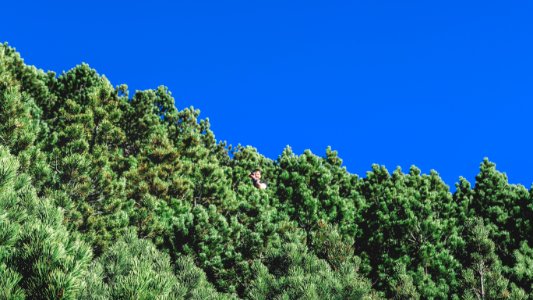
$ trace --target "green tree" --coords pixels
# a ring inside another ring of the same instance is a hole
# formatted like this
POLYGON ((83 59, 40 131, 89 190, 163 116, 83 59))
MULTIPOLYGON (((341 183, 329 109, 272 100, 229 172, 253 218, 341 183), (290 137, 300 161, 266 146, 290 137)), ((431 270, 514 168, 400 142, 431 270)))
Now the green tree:
POLYGON ((358 218, 354 217, 361 204, 362 200, 357 193, 349 190, 349 186, 354 183, 348 175, 345 170, 341 169, 339 164, 341 160, 328 148, 326 158, 318 157, 307 150, 300 156, 295 155, 290 147, 287 147, 278 160, 279 168, 276 195, 280 202, 279 209, 284 211, 310 234, 317 226, 320 219, 328 222, 338 224, 342 232, 348 235, 355 235, 357 230, 355 222, 358 218))
POLYGON ((531 295, 533 292, 533 249, 528 246, 527 242, 522 242, 520 248, 514 251, 514 255, 516 262, 511 271, 512 277, 518 285, 520 287, 524 289, 527 294, 531 295))
POLYGON ((399 168, 391 176, 385 168, 376 165, 363 181, 361 192, 369 203, 363 214, 364 222, 361 226, 364 232, 363 243, 359 243, 357 249, 363 258, 367 258, 372 269, 369 276, 378 281, 378 287, 386 291, 387 296, 392 297, 395 292, 387 283, 387 279, 395 276, 406 277, 401 274, 396 275, 399 266, 407 267, 404 273, 411 277, 417 293, 423 298, 447 298, 459 292, 459 276, 461 265, 454 255, 454 249, 462 244, 455 216, 456 205, 447 187, 434 170, 428 175, 421 175, 421 171, 413 166, 408 174, 403 174, 399 168))
POLYGON ((482 220, 478 219, 473 219, 466 226, 466 248, 469 258, 462 275, 463 277, 466 298, 489 299, 501 299, 508 298, 511 294, 509 287, 509 280, 502 275, 502 264, 495 251, 495 243, 489 238, 490 230, 484 225, 482 220))
POLYGON ((337 271, 333 272, 328 263, 307 252, 305 245, 296 243, 284 243, 281 247, 271 249, 266 256, 263 263, 255 262, 253 266, 255 277, 247 289, 246 297, 250 299, 374 299, 378 296, 372 292, 370 283, 357 273, 358 267, 357 263, 351 262, 342 263, 337 271))
POLYGON ((45 155, 38 147, 39 141, 48 129, 46 123, 41 120, 42 116, 42 111, 35 102, 34 98, 34 94, 20 84, 29 81, 33 83, 38 82, 35 78, 42 74, 31 68, 24 65, 22 59, 9 46, 0 44, 0 144, 9 148, 9 151, 17 157, 22 171, 32 176, 32 180, 35 187, 40 191, 51 176, 51 170, 47 164, 45 155), (24 77, 19 73, 23 71, 24 77))
POLYGON ((104 299, 221 299, 229 297, 217 293, 205 279, 205 275, 192 264, 189 258, 179 258, 176 263, 176 276, 170 262, 170 257, 158 251, 150 241, 139 239, 134 231, 129 231, 107 250, 94 262, 92 267, 100 275, 91 284, 86 286, 82 298, 89 299, 99 298, 104 299), (103 284, 101 278, 105 278, 103 284))
POLYGON ((120 127, 123 117, 122 108, 124 99, 119 98, 115 90, 105 77, 99 75, 86 64, 82 64, 65 73, 49 84, 50 90, 58 99, 49 115, 48 123, 52 133, 47 137, 44 149, 48 154, 48 161, 54 171, 54 179, 48 192, 60 199, 57 204, 65 208, 71 227, 84 233, 84 238, 94 246, 98 252, 123 233, 129 224, 128 212, 132 209, 133 202, 126 199, 126 182, 122 176, 125 170, 129 170, 128 162, 123 156, 122 146, 126 138, 124 130, 120 127))
POLYGON ((32 299, 75 299, 79 293, 86 277, 89 272, 88 268, 92 258, 92 254, 89 247, 79 240, 76 234, 69 233, 63 223, 63 216, 60 209, 54 206, 49 199, 39 199, 29 177, 24 174, 18 173, 18 163, 16 159, 9 155, 5 148, 0 147, 0 206, 1 210, 0 221, 0 270, 6 274, 0 281, 3 296, 21 299, 25 296, 32 299))
POLYGON ((506 266, 511 266, 513 262, 512 254, 514 250, 518 249, 520 242, 526 240, 531 241, 531 233, 533 229, 531 226, 531 202, 528 191, 522 186, 510 185, 505 174, 496 170, 496 165, 485 158, 480 167, 480 172, 476 177, 476 185, 473 191, 472 207, 476 215, 482 218, 486 227, 489 231, 489 236, 496 244, 496 252, 506 266))

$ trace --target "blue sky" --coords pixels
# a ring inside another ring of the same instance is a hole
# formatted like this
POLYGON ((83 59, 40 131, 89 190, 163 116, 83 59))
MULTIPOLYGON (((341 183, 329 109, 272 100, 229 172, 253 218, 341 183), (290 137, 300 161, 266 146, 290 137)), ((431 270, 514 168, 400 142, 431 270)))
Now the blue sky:
POLYGON ((16 47, 28 64, 61 73, 84 61, 116 85, 127 83, 131 91, 166 85, 172 92, 178 108, 193 106, 200 109, 203 117, 209 117, 217 138, 233 144, 254 145, 262 154, 275 159, 287 144, 298 154, 308 149, 321 156, 329 144, 338 151, 349 171, 364 176, 373 163, 384 164, 391 171, 400 165, 405 172, 414 164, 426 173, 435 168, 450 187, 462 176, 473 182, 483 158, 488 156, 509 178, 511 183, 520 183, 529 188, 533 181, 533 168, 531 124, 533 87, 533 3, 525 1, 165 1, 40 1, 10 1, 2 5, 0 21, 0 40, 16 47))

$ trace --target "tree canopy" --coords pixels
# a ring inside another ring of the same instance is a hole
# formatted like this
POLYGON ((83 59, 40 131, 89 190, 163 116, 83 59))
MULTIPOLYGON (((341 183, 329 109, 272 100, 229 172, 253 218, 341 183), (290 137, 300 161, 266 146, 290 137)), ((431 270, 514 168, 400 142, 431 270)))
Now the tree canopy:
POLYGON ((415 165, 405 172, 399 168, 390 173, 385 166, 373 165, 364 178, 348 173, 336 151, 328 147, 322 157, 307 150, 298 156, 289 146, 275 159, 266 158, 251 146, 233 146, 216 139, 208 119, 200 119, 200 111, 192 107, 178 110, 171 92, 163 86, 130 94, 126 85, 115 86, 85 63, 59 75, 26 65, 16 50, 4 43, 0 48, 0 299, 7 299, 427 299, 533 299, 533 189, 509 183, 505 174, 497 170, 494 162, 484 158, 474 184, 460 177, 453 194, 435 170, 425 175, 415 165), (255 189, 248 176, 254 169, 260 169, 268 189, 255 189))

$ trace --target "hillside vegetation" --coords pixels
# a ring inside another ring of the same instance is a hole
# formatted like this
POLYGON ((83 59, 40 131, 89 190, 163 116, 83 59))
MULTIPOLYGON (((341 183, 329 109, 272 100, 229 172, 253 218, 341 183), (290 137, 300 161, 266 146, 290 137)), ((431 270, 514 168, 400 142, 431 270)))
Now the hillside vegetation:
POLYGON ((409 299, 532 299, 533 287, 533 190, 508 183, 506 175, 498 171, 494 163, 486 159, 482 161, 474 184, 460 177, 453 194, 435 171, 424 175, 416 166, 405 172, 398 168, 391 173, 383 166, 373 165, 364 178, 347 172, 336 152, 328 147, 323 158, 307 151, 298 156, 287 146, 275 161, 265 157, 252 147, 230 146, 216 140, 208 119, 199 119, 199 111, 193 108, 177 110, 171 93, 164 87, 131 93, 125 85, 115 86, 84 63, 60 75, 26 65, 14 49, 3 43, 0 47, 0 299, 409 299), (261 169, 268 188, 264 190, 255 189, 247 175, 256 168, 261 169))

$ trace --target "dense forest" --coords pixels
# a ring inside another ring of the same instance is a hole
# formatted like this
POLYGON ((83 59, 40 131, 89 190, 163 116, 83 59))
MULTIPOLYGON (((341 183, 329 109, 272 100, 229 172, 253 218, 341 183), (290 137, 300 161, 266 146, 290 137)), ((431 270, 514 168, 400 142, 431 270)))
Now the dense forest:
POLYGON ((85 63, 59 75, 26 65, 17 52, 6 44, 0 45, 0 299, 489 299, 533 299, 533 188, 510 184, 505 174, 498 171, 495 164, 487 159, 482 160, 474 184, 460 177, 453 193, 434 170, 425 175, 413 165, 407 172, 398 168, 391 173, 384 166, 372 165, 364 178, 348 173, 337 153, 328 147, 322 157, 307 151, 298 156, 287 146, 276 160, 269 159, 250 146, 232 146, 216 140, 208 119, 200 119, 198 110, 191 107, 179 111, 169 90, 164 87, 130 93, 126 85, 115 86, 85 63), (249 173, 260 168, 269 188, 257 190, 251 182, 249 173))

